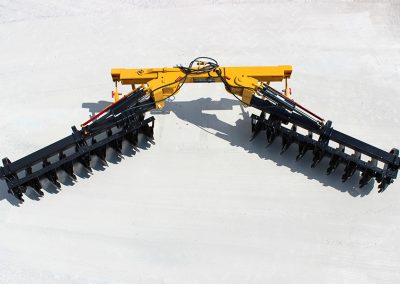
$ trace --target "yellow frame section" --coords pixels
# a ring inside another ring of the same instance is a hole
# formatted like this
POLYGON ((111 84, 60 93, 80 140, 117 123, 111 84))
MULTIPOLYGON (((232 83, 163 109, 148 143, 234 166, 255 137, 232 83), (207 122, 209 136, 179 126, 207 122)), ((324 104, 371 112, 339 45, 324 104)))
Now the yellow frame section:
MULTIPOLYGON (((243 67, 219 67, 209 73, 195 74, 189 74, 184 82, 187 83, 197 83, 201 82, 218 83, 222 82, 217 72, 222 76, 231 87, 230 92, 241 97, 243 103, 249 105, 252 97, 255 93, 254 89, 256 89, 265 83, 285 81, 285 89, 284 94, 289 97, 290 95, 290 89, 288 88, 287 79, 290 78, 292 71, 292 66, 288 65, 282 65, 280 66, 265 66, 243 67)), ((156 103, 156 109, 163 108, 165 99, 176 93, 180 81, 182 84, 183 78, 187 75, 179 68, 175 67, 173 68, 158 68, 136 69, 114 68, 111 71, 112 78, 116 85, 115 101, 119 100, 117 86, 117 81, 124 85, 131 85, 134 90, 137 85, 141 85, 147 89, 156 103)), ((202 68, 201 64, 198 68, 202 68)))

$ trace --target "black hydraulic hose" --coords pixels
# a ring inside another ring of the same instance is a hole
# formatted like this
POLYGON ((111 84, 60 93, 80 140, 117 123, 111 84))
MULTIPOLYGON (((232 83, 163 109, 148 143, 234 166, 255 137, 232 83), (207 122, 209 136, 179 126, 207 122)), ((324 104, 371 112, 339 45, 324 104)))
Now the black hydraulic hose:
POLYGON ((135 100, 131 100, 129 104, 127 103, 123 105, 119 106, 118 110, 117 115, 113 115, 113 113, 110 115, 101 119, 95 121, 91 124, 85 127, 86 132, 93 134, 99 133, 113 126, 113 125, 117 126, 124 123, 136 118, 151 110, 155 108, 155 105, 153 99, 149 97, 147 100, 143 101, 131 108, 133 102, 137 103, 139 98, 135 100), (124 105, 125 109, 123 111, 122 108, 124 105))
POLYGON ((320 125, 313 120, 309 119, 308 117, 302 116, 294 112, 290 112, 284 108, 279 106, 274 105, 267 101, 259 98, 254 95, 251 100, 250 105, 264 112, 275 115, 285 122, 289 122, 309 130, 317 133, 321 134, 322 129, 320 125))

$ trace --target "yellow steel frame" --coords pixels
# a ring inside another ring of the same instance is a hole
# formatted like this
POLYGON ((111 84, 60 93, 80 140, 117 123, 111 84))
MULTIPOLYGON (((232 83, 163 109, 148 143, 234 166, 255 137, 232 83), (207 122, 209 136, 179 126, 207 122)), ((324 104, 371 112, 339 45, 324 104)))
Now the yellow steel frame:
MULTIPOLYGON (((287 65, 282 66, 265 66, 243 67, 218 67, 211 72, 199 74, 192 74, 186 75, 179 67, 169 68, 128 69, 120 68, 115 68, 111 70, 112 78, 116 85, 116 90, 114 94, 115 101, 119 100, 117 84, 119 82, 124 85, 131 85, 134 90, 138 85, 147 89, 156 103, 156 109, 163 108, 165 99, 175 94, 178 90, 179 84, 184 83, 213 82, 222 82, 221 77, 230 85, 229 92, 235 95, 240 96, 243 103, 249 105, 252 97, 255 93, 255 91, 260 85, 265 83, 285 81, 284 95, 290 98, 290 89, 287 82, 291 75, 293 66, 287 65)), ((201 63, 199 63, 197 68, 202 68, 201 63)))

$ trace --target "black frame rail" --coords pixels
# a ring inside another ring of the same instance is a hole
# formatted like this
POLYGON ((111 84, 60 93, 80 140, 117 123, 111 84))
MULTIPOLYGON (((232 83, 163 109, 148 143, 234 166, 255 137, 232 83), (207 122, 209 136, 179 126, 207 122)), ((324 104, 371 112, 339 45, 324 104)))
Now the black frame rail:
POLYGON ((255 137, 261 130, 266 130, 267 140, 268 144, 272 143, 276 137, 280 136, 282 139, 282 153, 288 149, 290 145, 294 143, 298 144, 298 149, 299 153, 296 158, 297 160, 303 157, 307 151, 312 151, 313 157, 312 167, 314 167, 325 157, 330 158, 329 166, 327 170, 327 174, 333 173, 340 163, 345 165, 342 181, 344 182, 353 175, 358 170, 362 173, 359 182, 360 188, 366 185, 374 177, 379 184, 379 192, 383 192, 397 177, 398 170, 400 166, 399 150, 395 148, 388 152, 333 129, 331 121, 325 122, 317 116, 310 112, 305 112, 293 101, 283 96, 277 91, 267 85, 263 85, 258 91, 261 98, 254 96, 253 97, 250 105, 262 111, 259 116, 252 114, 252 128, 255 137), (304 135, 298 132, 298 126, 304 129, 309 133, 304 135), (353 150, 354 154, 349 154, 345 152, 346 147, 353 150), (335 148, 330 145, 330 141, 336 142, 338 146, 335 148), (378 167, 378 161, 382 163, 382 167, 378 167), (319 137, 316 139, 312 138, 315 134, 319 137), (290 128, 283 125, 287 125, 292 124, 290 128), (269 114, 268 119, 265 114, 269 114), (365 161, 366 156, 369 160, 365 161))
POLYGON ((22 202, 24 201, 22 196, 26 192, 27 187, 31 187, 38 195, 43 196, 42 185, 40 180, 46 178, 57 187, 61 187, 58 178, 57 171, 64 171, 71 179, 76 180, 73 167, 75 163, 79 163, 90 172, 92 171, 90 164, 92 154, 96 156, 106 165, 106 151, 107 147, 111 147, 119 154, 121 154, 122 146, 122 141, 125 139, 135 147, 138 145, 138 136, 140 133, 151 140, 153 139, 154 117, 145 118, 145 113, 155 107, 154 102, 151 98, 147 98, 145 90, 139 89, 126 96, 109 108, 106 114, 79 130, 74 125, 72 128, 72 134, 23 158, 16 161, 12 162, 7 158, 2 159, 3 167, 0 167, 0 178, 5 180, 9 189, 9 192, 22 202))

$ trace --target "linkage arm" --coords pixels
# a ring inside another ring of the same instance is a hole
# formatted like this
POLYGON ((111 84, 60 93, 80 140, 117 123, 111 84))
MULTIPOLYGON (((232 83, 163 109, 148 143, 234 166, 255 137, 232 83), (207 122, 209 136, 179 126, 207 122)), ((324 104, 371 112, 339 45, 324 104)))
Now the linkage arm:
MULTIPOLYGON (((114 82, 120 82, 124 85, 131 85, 133 90, 138 85, 143 85, 151 95, 155 103, 157 109, 162 108, 166 99, 179 91, 181 84, 186 83, 219 83, 223 82, 231 87, 229 92, 242 97, 242 102, 250 106, 251 98, 255 93, 254 89, 258 88, 263 83, 277 82, 286 80, 286 87, 285 94, 289 95, 287 84, 287 79, 291 77, 292 67, 288 65, 283 66, 236 67, 218 67, 208 72, 190 73, 185 73, 183 69, 178 67, 170 68, 129 69, 116 68, 111 70, 111 74, 114 82)), ((197 67, 200 71, 202 66, 200 62, 197 67)), ((193 68, 194 72, 197 69, 193 68)))

